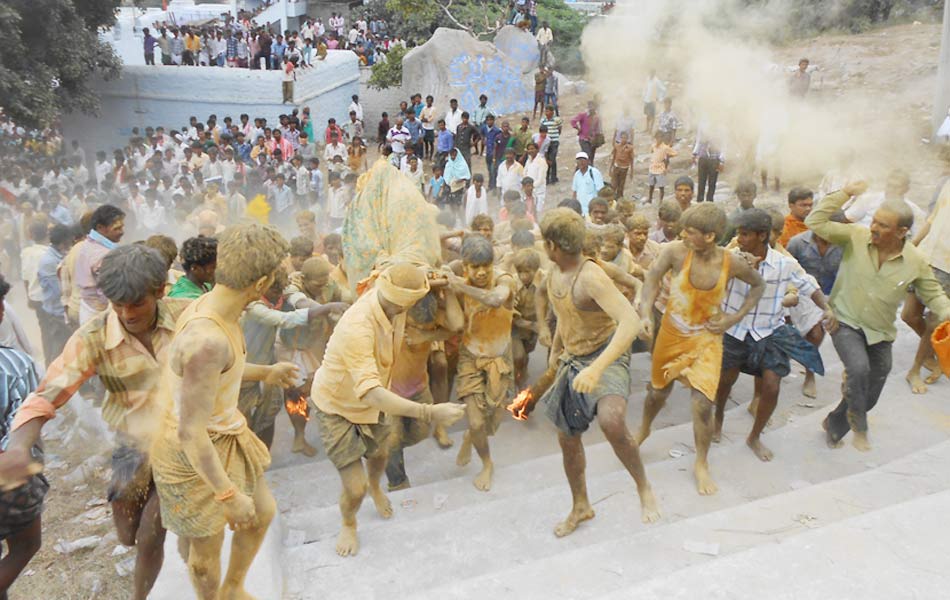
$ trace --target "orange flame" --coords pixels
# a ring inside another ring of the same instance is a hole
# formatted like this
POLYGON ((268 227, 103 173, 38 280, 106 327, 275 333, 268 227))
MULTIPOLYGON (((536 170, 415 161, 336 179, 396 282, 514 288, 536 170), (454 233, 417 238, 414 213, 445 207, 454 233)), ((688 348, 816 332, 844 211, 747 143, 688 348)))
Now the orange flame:
POLYGON ((295 400, 289 398, 285 399, 285 407, 289 415, 296 415, 304 417, 309 422, 309 410, 306 398, 302 396, 295 400))
POLYGON ((526 411, 527 407, 532 403, 533 397, 531 388, 526 388, 517 394, 510 405, 507 406, 507 410, 511 413, 514 419, 522 421, 526 421, 528 419, 528 415, 526 411))

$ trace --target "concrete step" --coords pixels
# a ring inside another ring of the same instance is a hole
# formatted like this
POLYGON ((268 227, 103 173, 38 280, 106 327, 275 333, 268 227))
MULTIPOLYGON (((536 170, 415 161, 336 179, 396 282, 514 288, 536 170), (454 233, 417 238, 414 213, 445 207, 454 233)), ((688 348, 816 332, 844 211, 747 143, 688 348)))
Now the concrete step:
MULTIPOLYGON (((854 517, 795 537, 785 542, 735 554, 650 580, 604 596, 604 600, 694 599, 699 589, 707 600, 733 600, 739 598, 762 598, 808 600, 825 600, 829 598, 859 598, 863 600, 890 600, 898 598, 945 598, 950 585, 950 573, 946 568, 946 558, 950 550, 950 492, 944 491, 854 517)), ((945 462, 938 466, 939 471, 946 471, 945 462)))
MULTIPOLYGON (((653 596, 639 593, 638 582, 650 580, 682 582, 683 574, 694 570, 718 574, 707 582, 711 590, 725 584, 733 593, 711 597, 734 598, 754 597, 733 584, 744 579, 741 572, 731 577, 714 566, 741 556, 768 556, 775 545, 798 544, 798 540, 817 530, 824 531, 852 518, 950 489, 950 474, 946 468, 950 457, 950 441, 913 453, 869 471, 823 483, 794 482, 790 491, 731 508, 681 520, 659 528, 648 528, 636 534, 587 547, 569 550, 543 560, 528 561, 501 572, 491 573, 431 590, 425 597, 440 598, 467 598, 477 591, 491 597, 508 598, 531 597, 584 599, 605 596, 612 598, 644 598, 653 596), (704 554, 700 551, 714 552, 716 556, 704 554)), ((811 572, 803 570, 793 576, 790 569, 782 573, 788 582, 811 572)), ((741 563, 747 574, 757 572, 744 559, 741 563)), ((761 570, 771 572, 784 561, 779 561, 761 570)), ((772 592, 757 597, 800 597, 779 595, 772 592)), ((695 590, 707 588, 682 586, 696 597, 695 590)), ((832 595, 824 597, 861 597, 852 594, 832 595)))
MULTIPOLYGON (((389 497, 399 511, 402 520, 416 521, 451 512, 463 511, 474 505, 490 501, 506 502, 509 498, 551 487, 561 490, 566 483, 555 427, 540 414, 523 426, 531 425, 531 437, 509 430, 504 447, 521 444, 532 444, 547 451, 544 455, 511 464, 500 462, 511 458, 498 450, 492 438, 493 455, 499 463, 491 492, 480 492, 473 487, 472 480, 482 467, 477 455, 473 455, 472 463, 463 469, 454 465, 455 452, 447 452, 439 466, 445 476, 409 489, 390 493, 389 497)), ((281 484, 281 508, 288 531, 301 530, 306 541, 317 540, 338 529, 340 516, 338 508, 339 486, 337 473, 330 466, 328 489, 314 490, 310 480, 281 484)), ((654 431, 643 450, 642 457, 649 470, 662 462, 686 455, 693 455, 691 421, 654 431)), ((607 441, 591 443, 585 434, 588 479, 619 472, 622 467, 607 441)), ((747 403, 728 410, 725 421, 723 446, 742 442, 753 422, 746 409, 747 403)), ((363 520, 362 531, 379 526, 389 526, 383 520, 375 518, 375 509, 370 501, 362 506, 359 516, 363 520)), ((430 446, 420 450, 429 453, 440 452, 430 446)), ((407 465, 415 457, 407 452, 407 465)), ((781 427, 769 431, 768 435, 775 435, 781 427)), ((689 401, 684 397, 681 404, 688 407, 689 401)), ((635 418, 639 420, 639 407, 635 418)), ((514 429, 520 424, 512 423, 514 429)))
MULTIPOLYGON (((320 573, 311 577, 288 575, 288 594, 290 598, 379 597, 409 597, 456 582, 504 570, 527 560, 544 561, 571 550, 629 537, 648 529, 639 522, 638 504, 630 478, 624 471, 614 471, 588 479, 590 495, 601 515, 568 538, 556 542, 550 530, 567 512, 571 501, 564 479, 540 482, 537 490, 516 495, 506 493, 503 485, 494 486, 498 497, 468 507, 462 512, 450 511, 420 520, 404 518, 398 502, 396 519, 382 527, 365 527, 361 531, 362 548, 358 559, 341 559, 334 554, 336 528, 323 532, 313 543, 289 548, 283 562, 291 573, 319 567, 320 573), (414 569, 410 575, 396 556, 411 556, 414 564, 432 567, 414 569)), ((687 455, 650 466, 647 470, 666 518, 648 530, 662 530, 677 521, 743 505, 754 500, 786 493, 798 482, 820 483, 858 473, 945 441, 948 423, 936 394, 912 398, 899 405, 885 400, 895 390, 886 388, 884 400, 870 421, 875 452, 865 455, 848 449, 833 451, 825 448, 819 426, 824 410, 796 419, 765 440, 777 453, 771 465, 759 462, 741 442, 725 444, 713 450, 711 457, 712 469, 721 491, 715 497, 697 497, 690 472, 692 457, 687 455)), ((469 597, 484 590, 480 581, 469 597)), ((894 377, 888 388, 904 383, 894 377)), ((654 439, 645 444, 648 457, 654 439)))
MULTIPOLYGON (((490 442, 496 466, 496 478, 499 482, 506 471, 523 463, 531 462, 531 471, 563 480, 560 451, 555 429, 540 412, 525 423, 517 423, 507 418, 490 442)), ((340 484, 336 469, 320 455, 317 460, 269 471, 268 478, 275 490, 281 511, 287 515, 337 504, 340 484)), ((452 490, 464 490, 466 496, 472 496, 471 481, 481 468, 476 456, 467 468, 459 468, 454 464, 462 430, 451 434, 457 446, 443 452, 431 439, 405 450, 407 470, 414 487, 401 495, 406 499, 418 499, 416 492, 427 493, 426 484, 451 482, 452 490)), ((680 452, 692 447, 690 400, 685 390, 678 386, 655 422, 654 433, 644 452, 644 461, 651 462, 668 458, 671 449, 680 452), (683 431, 665 432, 669 427, 687 424, 683 431)), ((802 376, 793 373, 787 380, 770 431, 779 428, 791 419, 807 414, 837 398, 840 364, 829 357, 829 376, 818 380, 819 400, 809 400, 800 395, 802 376)), ((726 440, 743 439, 751 425, 751 417, 735 408, 746 406, 752 395, 752 377, 742 377, 735 387, 724 431, 726 440)), ((596 423, 584 436, 588 454, 588 467, 593 475, 606 468, 614 469, 620 467, 596 423)), ((645 394, 647 359, 639 356, 633 364, 634 385, 627 412, 628 427, 633 431, 639 426, 645 394)), ((508 479, 516 484, 528 484, 519 473, 508 479)), ((486 495, 475 493, 475 497, 482 498, 486 495)))

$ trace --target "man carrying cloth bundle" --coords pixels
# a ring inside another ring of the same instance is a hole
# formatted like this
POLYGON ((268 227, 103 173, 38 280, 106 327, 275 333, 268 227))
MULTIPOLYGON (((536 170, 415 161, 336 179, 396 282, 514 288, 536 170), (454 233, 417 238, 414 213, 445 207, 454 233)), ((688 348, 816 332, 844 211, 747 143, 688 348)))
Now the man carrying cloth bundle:
POLYGON ((404 262, 389 267, 376 279, 374 288, 367 290, 341 318, 329 340, 323 362, 315 374, 310 397, 316 408, 314 412, 326 454, 339 472, 343 487, 340 504, 344 524, 337 541, 336 550, 340 556, 356 555, 359 547, 356 531, 356 515, 368 489, 379 514, 384 518, 392 517, 392 505, 380 487, 380 479, 387 463, 392 416, 410 417, 437 424, 449 425, 464 416, 463 407, 453 404, 428 405, 412 402, 389 391, 396 350, 402 345, 406 322, 406 312, 430 291, 430 282, 423 269, 404 262))

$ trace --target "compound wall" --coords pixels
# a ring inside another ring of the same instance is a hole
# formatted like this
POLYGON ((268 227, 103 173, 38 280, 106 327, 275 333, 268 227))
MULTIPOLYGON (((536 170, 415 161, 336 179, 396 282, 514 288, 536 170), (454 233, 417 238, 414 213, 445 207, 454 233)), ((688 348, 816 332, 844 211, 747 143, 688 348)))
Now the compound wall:
POLYGON ((288 112, 294 107, 309 106, 318 130, 322 130, 328 118, 333 117, 340 121, 345 118, 351 95, 359 92, 359 66, 355 54, 347 51, 331 51, 325 61, 320 61, 311 69, 298 71, 293 105, 282 103, 282 72, 211 67, 125 66, 120 77, 112 81, 97 81, 96 87, 101 96, 100 116, 73 114, 64 117, 63 123, 66 140, 77 139, 89 151, 104 150, 108 152, 126 143, 133 127, 160 126, 179 129, 187 124, 192 115, 203 121, 212 113, 217 115, 219 123, 229 114, 236 122, 241 113, 267 118, 268 124, 276 123, 279 115, 288 112))

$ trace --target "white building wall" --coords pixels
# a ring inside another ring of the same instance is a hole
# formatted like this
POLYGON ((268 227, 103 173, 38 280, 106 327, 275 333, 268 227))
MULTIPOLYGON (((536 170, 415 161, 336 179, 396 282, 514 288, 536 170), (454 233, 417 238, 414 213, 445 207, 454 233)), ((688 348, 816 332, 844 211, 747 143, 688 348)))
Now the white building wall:
POLYGON ((98 81, 96 86, 101 96, 101 109, 98 117, 74 113, 63 117, 64 132, 67 140, 78 139, 88 151, 104 150, 108 152, 126 143, 133 127, 161 126, 179 129, 187 125, 191 115, 204 122, 209 114, 216 114, 220 124, 225 116, 231 116, 236 122, 241 113, 267 118, 269 125, 276 123, 280 114, 289 113, 293 107, 309 106, 315 122, 315 130, 322 131, 330 116, 341 122, 345 119, 351 95, 359 93, 359 66, 355 54, 347 51, 331 51, 325 61, 317 61, 315 68, 298 71, 293 104, 282 104, 282 72, 211 67, 125 66, 120 77, 112 81, 98 81))

